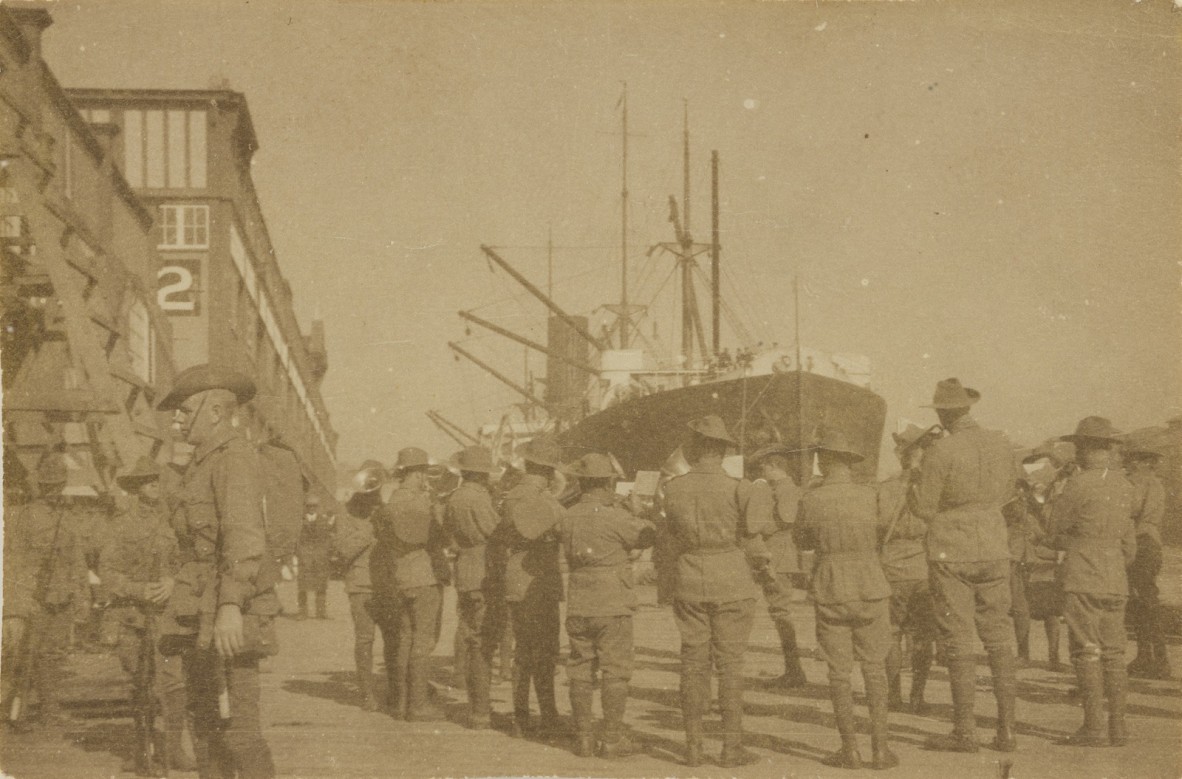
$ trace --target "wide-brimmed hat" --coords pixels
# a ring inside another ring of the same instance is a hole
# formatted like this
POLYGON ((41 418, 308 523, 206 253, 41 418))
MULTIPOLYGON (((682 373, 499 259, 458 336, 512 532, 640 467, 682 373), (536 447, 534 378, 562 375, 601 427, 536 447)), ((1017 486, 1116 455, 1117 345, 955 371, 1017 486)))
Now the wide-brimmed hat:
POLYGON ((1099 441, 1111 444, 1119 443, 1123 434, 1113 427, 1112 423, 1107 418, 1096 416, 1088 416, 1079 422, 1074 433, 1068 435, 1060 436, 1060 440, 1076 443, 1084 443, 1090 441, 1099 441))
POLYGON ((140 456, 133 469, 129 472, 116 478, 118 485, 127 492, 131 492, 143 484, 161 478, 161 469, 152 459, 146 456, 140 456))
POLYGON ((530 440, 521 448, 520 453, 525 461, 539 465, 558 469, 562 468, 562 449, 554 439, 548 436, 539 436, 530 440))
POLYGON ((425 467, 430 465, 430 457, 426 451, 417 447, 407 447, 402 449, 398 452, 394 468, 395 471, 399 471, 417 467, 425 467))
POLYGON ((370 493, 380 490, 386 478, 384 466, 376 460, 365 460, 352 478, 350 483, 356 493, 370 493))
POLYGON ((250 378, 236 371, 207 364, 200 364, 186 369, 176 376, 172 389, 156 405, 157 410, 165 411, 178 409, 183 402, 197 393, 214 389, 222 389, 232 392, 240 404, 245 403, 256 395, 256 386, 250 378))
POLYGON ((563 472, 571 476, 582 479, 608 479, 618 476, 609 455, 596 452, 592 452, 584 455, 577 460, 563 468, 563 472))
POLYGON ((45 451, 39 459, 36 468, 36 479, 39 484, 64 484, 67 480, 67 467, 64 455, 60 452, 54 451, 45 451))
POLYGON ((1125 455, 1135 457, 1163 457, 1167 454, 1168 443, 1165 439, 1166 435, 1160 428, 1148 428, 1134 431, 1125 436, 1122 442, 1122 448, 1125 455))
POLYGON ((677 447, 666 459, 661 468, 662 475, 666 478, 673 478, 687 474, 692 469, 686 458, 682 447, 677 447))
POLYGON ((936 437, 941 429, 937 426, 931 427, 924 429, 910 422, 903 431, 891 434, 897 448, 905 451, 923 443, 927 439, 936 437))
POLYGON ((737 446, 737 442, 729 433, 721 417, 712 414, 690 421, 687 426, 698 435, 711 439, 725 442, 737 446))
POLYGON ((751 454, 746 457, 747 462, 751 464, 757 464, 762 460, 772 455, 792 456, 799 453, 799 450, 792 449, 786 445, 781 443, 773 443, 761 447, 757 449, 751 454))
POLYGON ((966 408, 977 402, 981 396, 977 390, 962 386, 958 378, 949 378, 938 382, 936 387, 931 404, 921 407, 937 409, 966 408))
POLYGON ((450 466, 461 472, 486 473, 492 474, 496 469, 491 452, 486 448, 478 446, 471 446, 459 451, 452 456, 450 466))
POLYGON ((822 430, 812 449, 817 452, 827 452, 851 463, 859 462, 865 459, 864 455, 853 449, 847 438, 840 430, 834 429, 822 430))

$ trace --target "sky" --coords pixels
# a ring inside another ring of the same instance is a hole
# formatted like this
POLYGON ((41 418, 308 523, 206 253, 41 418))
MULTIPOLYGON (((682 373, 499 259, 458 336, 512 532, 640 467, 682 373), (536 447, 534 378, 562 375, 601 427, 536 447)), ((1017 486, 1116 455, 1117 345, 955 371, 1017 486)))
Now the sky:
MULTIPOLYGON (((719 151, 724 288, 728 305, 756 339, 786 344, 794 340, 793 278, 802 279, 801 340, 813 348, 866 355, 874 366, 872 385, 888 402, 888 431, 899 417, 933 423, 927 404, 937 380, 954 375, 982 392, 977 418, 1025 445, 1070 432, 1083 415, 1107 415, 1122 430, 1160 424, 1182 412, 1182 182, 1179 171, 1182 106, 1182 16, 1165 0, 1058 0, 986 2, 380 2, 376 0, 90 0, 51 4, 55 24, 44 35, 44 56, 64 87, 205 88, 224 79, 246 96, 260 143, 252 171, 280 265, 292 285, 299 320, 325 319, 330 367, 322 389, 337 432, 339 461, 392 460, 398 448, 417 444, 442 457, 457 448, 424 415, 431 408, 468 429, 499 418, 518 396, 446 348, 451 339, 515 377, 544 375, 544 360, 497 336, 465 329, 455 312, 465 309, 541 341, 546 310, 481 257, 487 243, 542 287, 547 285, 550 235, 554 300, 573 313, 588 313, 620 296, 621 93, 627 83, 629 119, 629 250, 633 301, 652 302, 648 332, 668 343, 678 327, 664 281, 673 265, 648 247, 672 239, 667 198, 682 195, 682 116, 688 111, 691 140, 691 229, 698 240, 709 239, 709 152, 719 151)), ((724 343, 737 344, 732 326, 724 325, 724 343)))

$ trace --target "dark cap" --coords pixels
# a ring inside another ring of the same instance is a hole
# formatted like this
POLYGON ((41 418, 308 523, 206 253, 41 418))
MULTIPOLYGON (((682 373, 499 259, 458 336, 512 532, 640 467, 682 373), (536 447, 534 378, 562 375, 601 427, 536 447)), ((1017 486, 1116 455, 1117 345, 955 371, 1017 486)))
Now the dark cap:
POLYGON ((576 478, 597 479, 610 479, 617 475, 610 456, 595 451, 584 455, 574 462, 562 469, 565 473, 576 478))
POLYGON ((838 429, 827 429, 822 432, 818 441, 814 444, 813 449, 818 452, 827 452, 850 463, 860 462, 865 459, 864 455, 853 449, 845 435, 838 429))
POLYGON ((1061 436, 1060 440, 1076 443, 1097 442, 1103 442, 1111 444, 1119 443, 1122 435, 1120 431, 1116 430, 1107 418, 1096 416, 1090 416, 1081 420, 1073 434, 1061 436))
POLYGON ((430 463, 430 459, 426 451, 417 447, 407 447, 402 449, 398 452, 396 462, 394 466, 394 470, 403 470, 416 467, 427 467, 430 463))
POLYGON ((256 395, 256 386, 252 380, 239 372, 207 364, 201 364, 186 369, 176 376, 172 389, 156 406, 157 410, 168 411, 178 409, 183 402, 197 393, 215 389, 223 389, 232 392, 240 404, 246 403, 256 395))
POLYGON ((932 403, 923 407, 937 409, 966 408, 977 402, 981 396, 979 392, 974 389, 962 386, 958 378, 949 378, 938 382, 935 390, 932 403))
POLYGON ((470 446, 456 453, 451 459, 451 466, 462 472, 483 473, 492 473, 496 470, 491 453, 488 449, 478 446, 470 446))
POLYGON ((522 447, 521 454, 523 459, 534 464, 554 468, 561 468, 562 451, 560 446, 550 436, 539 436, 530 440, 522 447))

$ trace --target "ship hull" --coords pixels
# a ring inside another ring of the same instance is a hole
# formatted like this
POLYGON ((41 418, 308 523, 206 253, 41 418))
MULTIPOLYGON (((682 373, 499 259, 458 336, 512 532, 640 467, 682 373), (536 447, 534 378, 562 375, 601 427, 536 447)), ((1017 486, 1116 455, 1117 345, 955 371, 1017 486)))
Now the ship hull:
MULTIPOLYGON (((669 390, 627 400, 584 418, 559 435, 560 444, 574 451, 589 450, 610 452, 617 458, 629 479, 639 470, 658 471, 672 452, 688 440, 687 422, 710 413, 720 415, 732 435, 741 442, 740 452, 747 454, 768 443, 779 442, 793 449, 804 449, 811 443, 818 426, 838 427, 867 459, 853 468, 856 481, 870 481, 876 477, 879 449, 885 423, 886 401, 867 388, 812 373, 788 372, 711 382, 669 390)), ((794 463, 801 483, 807 483, 812 467, 812 456, 802 456, 794 463)))

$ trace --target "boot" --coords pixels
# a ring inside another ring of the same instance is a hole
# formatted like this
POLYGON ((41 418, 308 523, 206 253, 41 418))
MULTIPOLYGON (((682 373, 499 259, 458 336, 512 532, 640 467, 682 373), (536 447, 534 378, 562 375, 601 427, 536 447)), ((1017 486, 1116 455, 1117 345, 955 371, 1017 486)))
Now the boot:
POLYGON ((1154 649, 1152 645, 1143 635, 1143 631, 1138 629, 1137 644, 1137 653, 1134 659, 1127 667, 1127 675, 1134 678, 1150 678, 1151 668, 1154 664, 1154 649))
MULTIPOLYGON (((569 690, 570 700, 575 730, 575 754, 580 757, 593 757, 595 744, 594 740, 592 707, 593 703, 593 692, 591 684, 585 681, 571 680, 569 690)), ((607 712, 606 695, 606 690, 604 694, 605 700, 605 717, 607 712)))
POLYGON ((774 681, 776 686, 785 689, 795 689, 807 685, 807 679, 801 665, 794 626, 788 619, 780 619, 775 623, 780 639, 785 669, 783 675, 774 681))
POLYGON ((686 670, 683 665, 680 683, 680 694, 686 740, 686 765, 690 767, 699 767, 703 764, 701 719, 707 704, 709 693, 709 675, 699 674, 686 670))
POLYGON ((604 738, 600 756, 607 758, 620 758, 630 756, 633 752, 633 745, 624 722, 624 717, 629 691, 628 679, 603 679, 601 697, 604 714, 604 738))
POLYGON ((565 736, 568 732, 563 719, 559 714, 556 705, 556 696, 554 682, 556 664, 550 660, 538 663, 538 671, 534 678, 533 684, 539 707, 541 730, 546 736, 565 736))
POLYGON ((511 729, 511 736, 515 738, 522 738, 531 732, 530 707, 529 705, 531 676, 527 658, 515 658, 513 669, 512 691, 513 705, 513 723, 511 729))
POLYGON ((468 679, 469 648, 466 638, 466 630, 462 630, 462 625, 456 629, 454 642, 452 686, 458 689, 462 689, 466 686, 468 679))
POLYGON ((723 732, 722 736, 723 744, 719 765, 724 768, 737 767, 758 762, 759 757, 745 749, 742 742, 743 738, 742 720, 743 714, 743 680, 740 674, 731 672, 723 675, 719 684, 719 695, 723 732))
POLYGON ((904 709, 901 691, 901 678, 902 652, 899 641, 897 639, 890 647, 886 659, 885 669, 888 693, 888 706, 891 711, 900 711, 904 709))
POLYGON ((386 701, 390 716, 397 720, 403 720, 407 719, 408 705, 407 677, 403 669, 387 667, 387 692, 386 701))
POLYGON ((926 741, 926 749, 966 753, 974 753, 978 751, 975 734, 974 698, 975 694, 975 661, 971 658, 965 659, 948 660, 948 668, 953 706, 953 730, 949 735, 933 736, 926 741))
POLYGON ((833 705, 837 729, 841 738, 841 748, 822 759, 822 763, 826 766, 858 770, 862 768, 862 762, 857 743, 852 692, 848 681, 837 684, 830 682, 830 693, 833 705))
POLYGON ((1105 736, 1102 719, 1104 686, 1103 672, 1099 662, 1095 660, 1077 660, 1075 664, 1077 679, 1083 704, 1084 722, 1081 728, 1074 734, 1063 740, 1063 745, 1096 747, 1108 745, 1108 740, 1105 736))
POLYGON ((197 767, 196 763, 185 750, 182 738, 186 719, 186 699, 185 688, 175 691, 171 691, 162 696, 162 715, 164 730, 166 752, 168 757, 168 768, 180 771, 195 771, 197 767))
POLYGON ((1125 724, 1127 677, 1126 670, 1119 664, 1103 668, 1104 693, 1108 700, 1109 711, 1108 728, 1110 745, 1116 747, 1124 746, 1129 742, 1125 724))
POLYGON ((1154 637, 1153 646, 1153 660, 1150 669, 1150 678, 1160 680, 1168 680, 1172 678, 1172 673, 1170 665, 1166 642, 1164 636, 1160 632, 1154 637))
POLYGON ((899 764, 898 758, 888 746, 888 693, 885 672, 880 669, 867 669, 864 665, 863 672, 866 689, 867 701, 871 723, 872 745, 872 768, 878 770, 893 768, 899 764))
POLYGON ((933 658, 932 645, 928 642, 919 642, 912 651, 912 677, 909 698, 909 706, 911 713, 921 716, 927 714, 927 705, 925 701, 925 690, 933 658))
POLYGON ((377 711, 378 705, 373 692, 372 663, 372 645, 355 645, 355 666, 356 682, 361 700, 361 708, 365 711, 370 712, 377 711))
POLYGON ((994 749, 1004 752, 1012 752, 1016 750, 1016 691, 1017 687, 1015 661, 1014 657, 1007 649, 989 651, 989 661, 998 711, 996 736, 992 744, 994 749))
POLYGON ((481 652, 471 653, 468 659, 466 669, 466 688, 469 704, 469 727, 473 729, 487 729, 491 724, 491 660, 482 650, 481 652))
POLYGON ((1061 672, 1065 670, 1064 666, 1060 659, 1060 649, 1061 631, 1058 617, 1053 616, 1044 620, 1044 626, 1046 634, 1048 646, 1048 668, 1053 672, 1061 672))
POLYGON ((445 713, 430 697, 429 668, 430 656, 426 657, 412 657, 409 670, 408 679, 409 687, 407 720, 414 722, 438 721, 446 719, 445 713))

